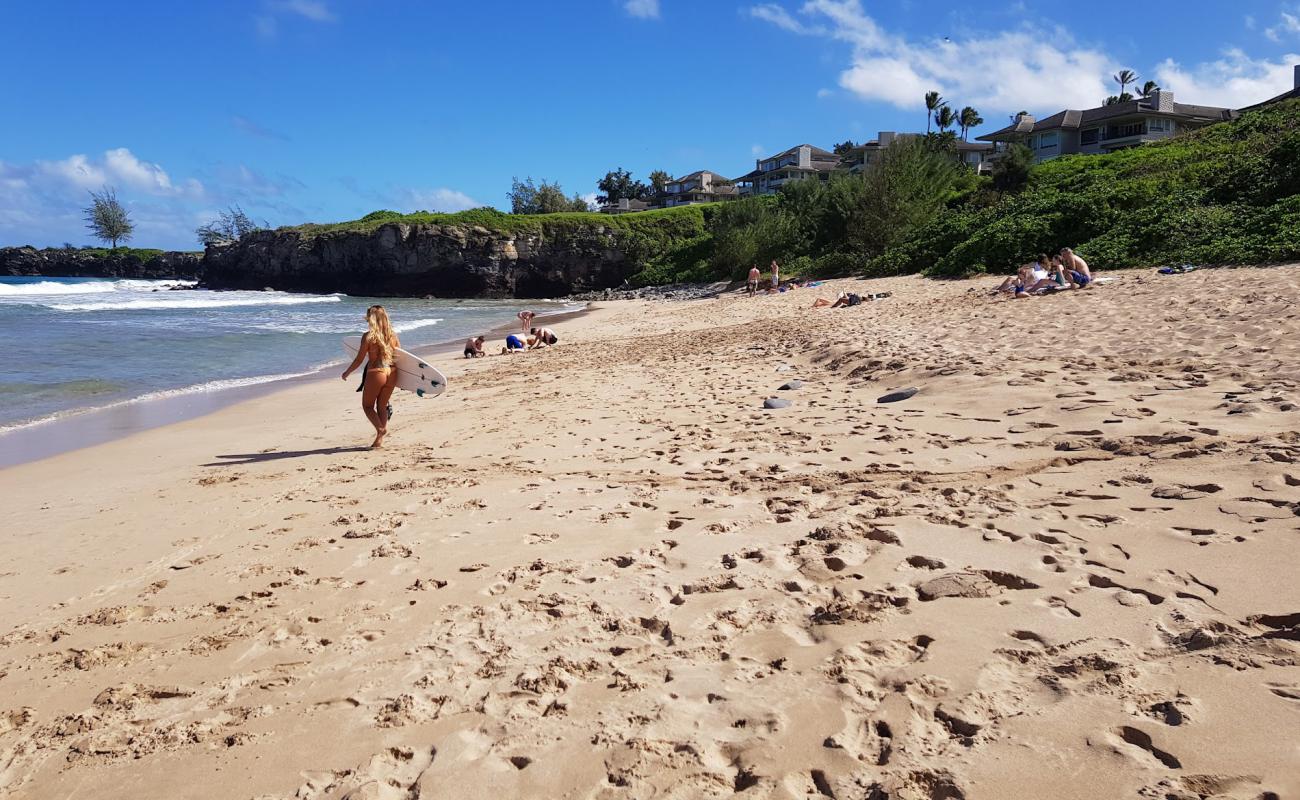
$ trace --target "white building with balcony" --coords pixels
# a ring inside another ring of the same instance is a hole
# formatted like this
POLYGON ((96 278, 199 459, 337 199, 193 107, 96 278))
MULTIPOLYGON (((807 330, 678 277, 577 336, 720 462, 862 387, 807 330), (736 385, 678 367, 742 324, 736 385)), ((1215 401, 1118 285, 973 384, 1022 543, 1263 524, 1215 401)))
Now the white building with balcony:
POLYGON ((740 195, 770 194, 774 193, 784 184, 791 181, 810 179, 829 180, 829 176, 839 165, 840 157, 834 153, 808 144, 802 144, 773 156, 756 160, 756 169, 735 180, 740 195))
POLYGON ((1236 112, 1226 108, 1176 103, 1172 92, 1157 91, 1146 97, 1086 110, 1065 110, 1039 121, 1029 114, 1019 115, 1012 124, 1000 130, 977 137, 979 141, 990 142, 1000 147, 1012 143, 1023 143, 1033 151, 1036 163, 1063 155, 1080 153, 1091 154, 1106 153, 1168 138, 1213 123, 1232 119, 1236 112))

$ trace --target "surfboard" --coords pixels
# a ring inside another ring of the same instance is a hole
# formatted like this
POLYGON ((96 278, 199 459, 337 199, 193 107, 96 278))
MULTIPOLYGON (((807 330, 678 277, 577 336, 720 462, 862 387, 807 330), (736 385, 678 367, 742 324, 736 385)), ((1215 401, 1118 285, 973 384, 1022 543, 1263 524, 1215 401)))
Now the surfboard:
MULTIPOLYGON (((443 393, 447 386, 447 379, 441 372, 410 352, 398 348, 394 353, 394 359, 398 376, 397 387, 421 397, 435 397, 443 393)), ((358 350, 362 340, 362 336, 350 336, 343 339, 344 347, 354 355, 358 350)))

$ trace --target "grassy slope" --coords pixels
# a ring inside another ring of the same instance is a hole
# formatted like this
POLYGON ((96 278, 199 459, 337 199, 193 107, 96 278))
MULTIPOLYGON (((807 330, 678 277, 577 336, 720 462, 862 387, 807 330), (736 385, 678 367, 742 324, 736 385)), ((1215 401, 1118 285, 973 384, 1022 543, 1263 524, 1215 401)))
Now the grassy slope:
POLYGON ((905 244, 873 262, 872 272, 925 272, 932 275, 953 276, 991 271, 1010 271, 1038 253, 1071 246, 1102 269, 1184 262, 1207 264, 1259 263, 1300 257, 1300 100, 1247 114, 1237 121, 1213 125, 1180 137, 1106 155, 1069 155, 1034 167, 1027 190, 986 207, 955 209, 923 228, 905 244))

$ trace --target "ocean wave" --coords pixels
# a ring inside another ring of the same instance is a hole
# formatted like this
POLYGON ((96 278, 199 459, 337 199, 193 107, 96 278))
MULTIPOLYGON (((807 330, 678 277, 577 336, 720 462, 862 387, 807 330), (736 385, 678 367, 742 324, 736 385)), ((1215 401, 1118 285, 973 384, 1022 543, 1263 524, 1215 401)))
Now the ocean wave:
POLYGON ((103 281, 72 283, 64 283, 52 281, 41 281, 40 282, 13 284, 0 282, 0 297, 15 297, 92 294, 110 293, 116 291, 113 282, 103 281))
POLYGON ((221 379, 179 388, 151 392, 135 397, 101 405, 64 410, 44 417, 0 426, 0 435, 13 431, 45 424, 59 420, 80 415, 149 401, 258 385, 312 375, 335 362, 329 362, 305 371, 238 378, 221 379))
POLYGON ((427 319, 421 319, 408 322, 393 324, 393 331, 400 334, 415 330, 436 325, 442 322, 443 318, 429 318, 427 319))
MULTIPOLYGON (((271 320, 259 322, 252 326, 258 330, 280 333, 315 334, 357 334, 364 331, 364 324, 358 325, 351 322, 332 321, 327 319, 309 319, 305 320, 271 320)), ((392 324, 394 331, 399 334, 443 323, 443 318, 428 318, 392 324)))
POLYGON ((216 296, 194 297, 169 297, 165 299, 135 299, 116 302, 76 303, 50 303, 45 306, 54 310, 68 312, 87 312, 133 310, 189 310, 230 307, 276 306, 339 302, 341 298, 337 295, 321 296, 306 296, 274 295, 258 297, 222 297, 216 296))

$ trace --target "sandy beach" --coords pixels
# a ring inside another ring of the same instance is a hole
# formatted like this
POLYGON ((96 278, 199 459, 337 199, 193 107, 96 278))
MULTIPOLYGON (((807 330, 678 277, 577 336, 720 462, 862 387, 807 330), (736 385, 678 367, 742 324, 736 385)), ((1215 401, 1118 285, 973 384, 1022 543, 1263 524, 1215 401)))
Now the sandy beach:
POLYGON ((927 800, 1032 798, 1289 799, 1300 792, 1300 265, 1164 276, 1131 270, 1096 288, 1016 301, 990 294, 997 281, 855 280, 754 299, 737 296, 677 303, 611 302, 557 326, 563 342, 548 351, 443 364, 452 388, 434 401, 400 396, 386 449, 372 452, 352 381, 314 380, 197 418, 0 472, 0 798, 719 798, 723 797, 927 800), (845 290, 893 295, 852 308, 808 310, 813 298, 845 290), (898 404, 876 398, 907 386, 920 391, 898 404))

